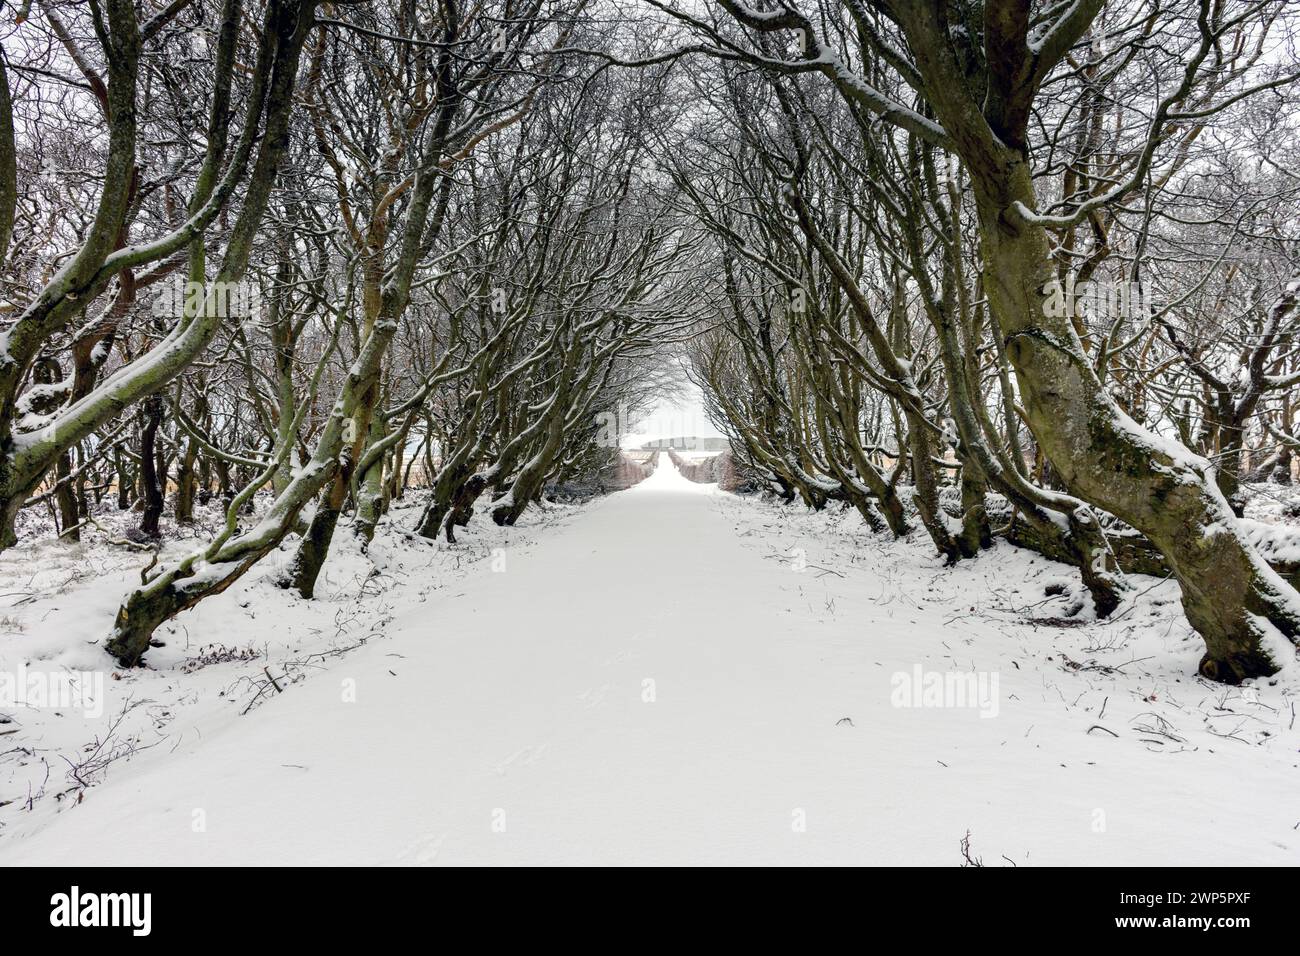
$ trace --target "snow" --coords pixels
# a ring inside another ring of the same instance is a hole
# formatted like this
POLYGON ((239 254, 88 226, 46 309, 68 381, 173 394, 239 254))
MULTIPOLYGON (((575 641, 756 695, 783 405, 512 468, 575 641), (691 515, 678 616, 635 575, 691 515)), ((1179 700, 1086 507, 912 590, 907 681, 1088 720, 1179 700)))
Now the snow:
MULTIPOLYGON (((304 602, 270 584, 277 563, 178 619, 143 669, 108 680, 105 718, 3 708, 21 732, 1 739, 0 814, 0 864, 704 864, 857 863, 958 865, 961 837, 990 865, 1113 864, 1294 865, 1300 861, 1295 670, 1238 689, 1211 685, 1194 676, 1201 645, 1182 617, 1174 584, 1135 577, 1131 595, 1108 623, 1069 616, 1081 593, 1076 571, 1006 545, 946 571, 922 534, 900 542, 867 533, 852 511, 809 512, 686 482, 663 455, 657 472, 636 487, 581 507, 529 508, 516 528, 498 529, 478 513, 457 547, 403 535, 419 510, 411 501, 382 526, 368 556, 349 546, 329 559, 317 601, 304 602), (129 698, 140 703, 123 718, 147 749, 112 761, 79 796, 55 800, 70 757, 104 733, 129 698), (25 805, 45 769, 51 767, 45 796, 25 805)), ((50 667, 104 667, 100 641, 119 597, 148 556, 43 542, 0 557, 0 594, 30 581, 38 597, 0 612, 0 667, 38 661, 50 667)))

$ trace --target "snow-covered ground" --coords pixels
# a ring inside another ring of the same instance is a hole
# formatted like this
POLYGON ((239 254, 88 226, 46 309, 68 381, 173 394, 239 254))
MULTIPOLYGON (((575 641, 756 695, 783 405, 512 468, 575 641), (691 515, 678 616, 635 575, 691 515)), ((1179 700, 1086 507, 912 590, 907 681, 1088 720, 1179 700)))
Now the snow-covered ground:
MULTIPOLYGON (((518 529, 499 530, 476 519, 455 548, 402 536, 415 514, 397 511, 369 553, 332 558, 319 601, 300 601, 269 583, 275 567, 175 621, 143 668, 105 681, 103 713, 1 708, 0 864, 141 864, 872 863, 959 865, 962 838, 985 864, 1300 864, 1300 728, 1296 727, 1297 670, 1233 690, 1194 677, 1199 651, 1170 583, 1137 579, 1130 601, 1107 623, 1088 620, 1073 571, 1007 546, 945 570, 920 535, 900 543, 867 533, 853 513, 811 514, 685 482, 662 455, 658 473, 635 488, 577 508, 530 509, 518 529)), ((99 646, 120 596, 145 559, 110 548, 44 543, 10 551, 1 560, 0 668, 104 668, 99 646)))
POLYGON ((1283 485, 1271 482, 1246 483, 1246 502, 1244 512, 1246 518, 1258 521, 1290 526, 1300 525, 1300 484, 1291 484, 1283 485))

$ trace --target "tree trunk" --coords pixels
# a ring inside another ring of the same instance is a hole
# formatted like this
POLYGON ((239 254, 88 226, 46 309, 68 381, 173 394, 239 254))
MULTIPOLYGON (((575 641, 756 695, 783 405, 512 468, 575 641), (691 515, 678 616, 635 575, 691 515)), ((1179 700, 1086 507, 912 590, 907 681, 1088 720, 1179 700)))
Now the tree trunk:
MULTIPOLYGON (((384 478, 385 464, 393 452, 385 452, 376 456, 359 477, 357 512, 354 533, 364 548, 373 539, 379 519, 384 514, 386 499, 384 478)), ((371 416, 370 431, 367 447, 373 447, 385 438, 386 427, 380 415, 375 414, 371 416)))
POLYGON ((165 472, 160 476, 158 472, 157 435, 162 415, 162 401, 157 394, 146 400, 142 408, 144 423, 141 434, 140 452, 141 462, 140 478, 143 509, 138 532, 143 538, 154 539, 160 538, 160 521, 164 506, 164 493, 160 483, 166 480, 165 472))
POLYGON ((915 489, 914 501, 922 522, 947 565, 955 563, 962 558, 962 551, 947 526, 946 518, 940 507, 930 439, 926 425, 916 415, 908 413, 908 435, 911 457, 910 461, 915 489))
POLYGON ((193 523, 197 480, 195 464, 197 456, 197 444, 191 439, 186 441, 184 448, 178 460, 177 481, 174 505, 174 516, 178 524, 193 523))
POLYGON ((121 446, 117 445, 114 450, 114 458, 117 488, 117 503, 119 511, 125 511, 131 507, 132 499, 132 490, 134 482, 130 473, 128 459, 121 446))
POLYGON ((340 468, 327 491, 323 494, 307 530, 300 543, 285 579, 284 586, 294 588, 304 599, 313 599, 316 582, 327 556, 337 523, 346 499, 348 480, 340 468))
POLYGON ((1274 673, 1282 662, 1273 655, 1286 646, 1278 634, 1294 641, 1300 630, 1300 596, 1280 579, 1236 531, 1235 516, 1216 485, 1210 463, 1173 442, 1156 437, 1127 416, 1102 387, 1067 318, 1051 315, 1046 288, 1054 277, 1046 230, 1015 218, 1010 209, 1015 201, 1036 208, 1029 168, 1018 151, 1006 149, 1000 184, 988 176, 974 175, 980 218, 988 298, 1016 374, 1029 423, 1036 439, 1072 493, 1111 512, 1144 533, 1165 556, 1182 588, 1184 612, 1207 646, 1199 671, 1208 678, 1230 683, 1274 673))
POLYGON ((1292 478, 1291 474, 1292 452, 1289 445, 1281 444, 1278 450, 1276 461, 1269 475, 1269 481, 1279 484, 1287 485, 1291 484, 1292 478))
POLYGON ((985 481, 970 469, 963 467, 961 477, 962 529, 959 538, 959 544, 964 555, 972 556, 992 545, 993 539, 985 501, 986 490, 985 481))
POLYGON ((57 461, 55 475, 57 484, 55 496, 61 527, 61 539, 69 541, 80 541, 80 518, 75 489, 70 478, 72 471, 71 452, 64 452, 57 461))

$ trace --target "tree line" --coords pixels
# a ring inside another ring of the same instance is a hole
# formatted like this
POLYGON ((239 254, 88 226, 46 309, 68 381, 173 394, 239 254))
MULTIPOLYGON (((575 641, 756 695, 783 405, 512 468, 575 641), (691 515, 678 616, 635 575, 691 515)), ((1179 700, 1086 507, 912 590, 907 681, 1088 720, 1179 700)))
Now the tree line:
POLYGON ((739 449, 779 493, 817 508, 830 499, 846 501, 875 529, 902 536, 917 522, 949 563, 972 557, 1002 533, 1077 565, 1099 616, 1115 611, 1128 588, 1114 547, 1116 533, 1154 551, 1180 585, 1188 621, 1206 642, 1200 673, 1229 683, 1273 672, 1300 634, 1300 597, 1254 549, 1240 527, 1244 450, 1254 442, 1254 470, 1289 482, 1294 435, 1295 327, 1300 320, 1296 148, 1297 10, 1275 2, 978 2, 971 0, 720 1, 705 12, 650 0, 679 26, 677 53, 643 51, 641 61, 686 56, 706 65, 693 79, 700 108, 669 154, 684 204, 713 238, 721 317, 692 347, 694 373, 739 449))
POLYGON ((644 128, 654 118, 656 91, 635 74, 598 71, 561 51, 594 31, 584 2, 327 4, 298 0, 144 3, 116 0, 84 4, 34 3, 5 42, 3 155, 8 318, 0 386, 0 545, 13 546, 21 509, 53 503, 65 538, 77 538, 107 492, 141 513, 136 540, 157 539, 168 497, 175 523, 193 522, 195 503, 220 494, 226 517, 217 534, 177 559, 155 564, 120 605, 107 647, 124 664, 138 663, 158 625, 229 586, 289 538, 295 551, 282 583, 309 598, 347 510, 349 535, 364 547, 418 464, 430 491, 413 535, 453 537, 487 489, 492 520, 509 525, 555 481, 617 466, 617 448, 593 441, 597 411, 643 406, 663 375, 662 344, 696 317, 682 264, 695 241, 665 206, 662 187, 643 172, 644 128))
POLYGON ((1206 642, 1200 673, 1229 683, 1273 672, 1300 634, 1300 597, 1252 545, 1241 524, 1248 480, 1289 481, 1298 435, 1291 393, 1300 380, 1296 70, 1299 13, 1282 0, 722 0, 707 4, 581 0, 85 0, 24 0, 0 26, 0 318, 0 548, 14 547, 27 526, 74 540, 110 506, 139 515, 126 546, 153 547, 168 525, 192 526, 199 506, 225 509, 216 533, 188 553, 152 564, 119 608, 107 646, 124 664, 138 663, 158 625, 235 582, 275 549, 294 550, 281 584, 310 598, 327 555, 344 540, 365 548, 394 501, 421 485, 413 537, 453 539, 478 507, 508 526, 555 483, 627 468, 599 424, 649 405, 683 360, 747 480, 811 508, 842 501, 878 534, 924 533, 947 563, 969 560, 1003 536, 1076 566, 1098 615, 1112 614, 1129 593, 1124 556, 1137 547, 1180 583, 1187 620, 1206 642))

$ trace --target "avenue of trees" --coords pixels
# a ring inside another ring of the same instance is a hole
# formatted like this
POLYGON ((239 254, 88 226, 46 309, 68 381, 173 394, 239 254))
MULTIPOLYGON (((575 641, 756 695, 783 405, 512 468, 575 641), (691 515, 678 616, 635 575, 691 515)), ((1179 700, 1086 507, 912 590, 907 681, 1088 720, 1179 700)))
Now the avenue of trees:
POLYGON ((925 534, 948 563, 970 559, 1002 536, 1076 566, 1098 615, 1114 613, 1130 590, 1125 571, 1155 565, 1178 580, 1188 621, 1205 641, 1202 675, 1229 683, 1272 672, 1300 635, 1300 596, 1253 547, 1239 520, 1252 482, 1292 480, 1300 309, 1300 11, 1284 0, 485 0, 23 0, 0 11, 0 549, 42 532, 76 540, 110 509, 133 515, 129 546, 148 550, 203 506, 225 512, 217 533, 180 557, 159 558, 121 603, 106 646, 124 665, 140 662, 158 625, 231 585, 273 550, 293 548, 282 584, 310 598, 326 556, 345 537, 365 548, 396 498, 419 494, 412 536, 453 538, 475 511, 510 525, 552 486, 625 468, 602 423, 636 414, 683 362, 750 480, 814 509, 840 501, 879 534, 925 534))

